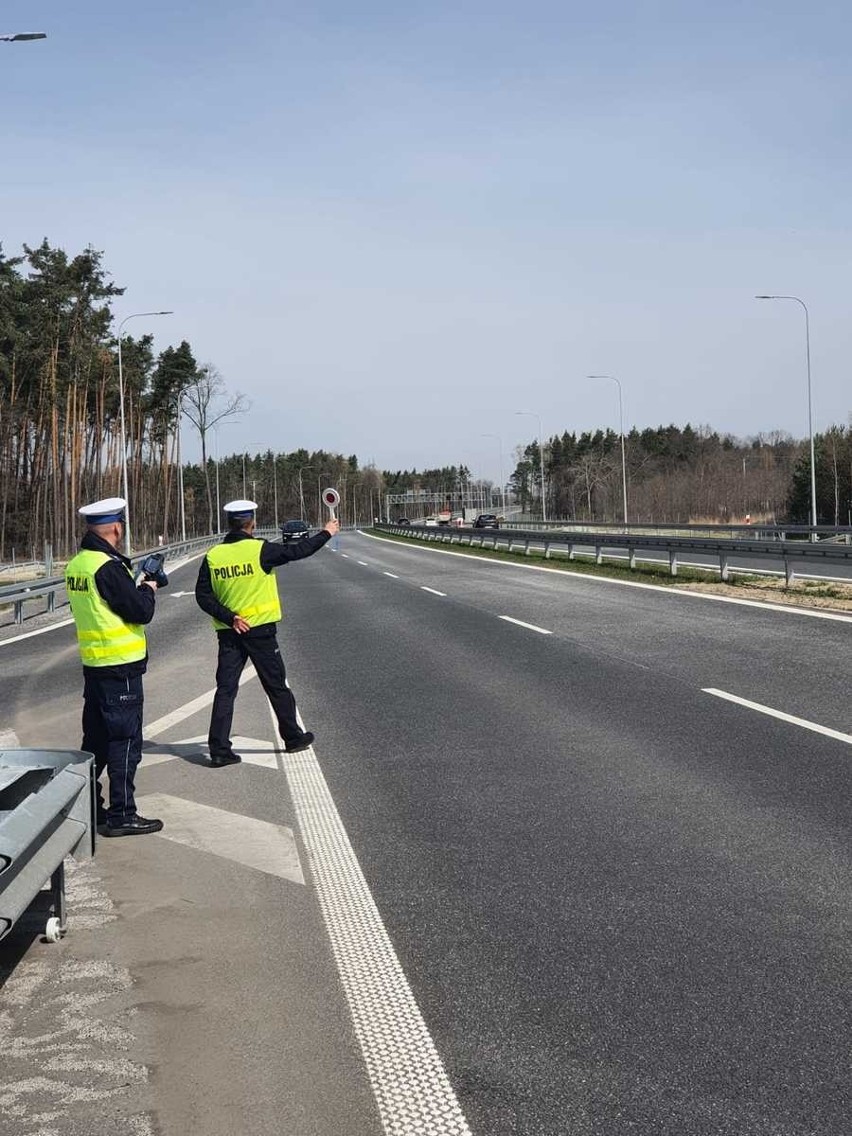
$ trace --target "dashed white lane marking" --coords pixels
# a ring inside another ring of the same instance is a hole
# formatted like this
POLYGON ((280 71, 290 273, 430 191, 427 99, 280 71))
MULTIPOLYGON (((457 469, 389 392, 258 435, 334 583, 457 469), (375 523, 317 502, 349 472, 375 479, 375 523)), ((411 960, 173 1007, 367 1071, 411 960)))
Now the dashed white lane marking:
POLYGON ((388 577, 395 579, 396 579, 400 578, 396 574, 387 571, 383 572, 383 574, 388 577))
POLYGON ((446 597, 447 594, 427 586, 421 586, 421 590, 425 591, 440 597, 446 597))
POLYGON ((358 863, 312 748, 282 757, 303 840, 310 860, 319 903, 386 1136, 471 1136, 470 1130, 406 979, 358 863))
POLYGON ((543 635, 550 635, 554 633, 550 630, 504 615, 498 616, 502 620, 533 631, 543 635))
POLYGON ((362 561, 358 560, 357 563, 362 566, 369 566, 367 562, 362 561))
POLYGON ((351 558, 347 555, 349 554, 341 553, 340 554, 342 558, 351 558))
POLYGON ((848 744, 852 744, 852 735, 838 731, 775 709, 740 697, 718 689, 710 688, 702 688, 703 692, 723 699, 789 723, 832 738, 848 744))
MULTIPOLYGON (((709 593, 688 591, 682 588, 615 579, 603 576, 593 576, 564 569, 523 564, 516 561, 497 560, 446 549, 436 548, 415 541, 402 547, 411 550, 472 560, 481 565, 488 565, 498 569, 518 569, 531 572, 548 573, 554 576, 565 576, 591 583, 651 591, 693 599, 748 607, 763 611, 771 611, 788 615, 801 616, 832 621, 852 623, 852 614, 812 609, 737 598, 709 593)), ((399 543, 359 529, 358 534, 371 539, 399 545, 399 543)))
POLYGON ((139 798, 137 803, 142 814, 161 818, 165 824, 160 837, 214 856, 232 861, 253 869, 300 884, 305 884, 293 831, 287 827, 236 814, 166 794, 150 794, 139 798))
MULTIPOLYGON (((214 688, 157 720, 144 727, 144 737, 153 738, 163 733, 171 727, 186 719, 213 702, 216 692, 214 688)), ((243 672, 239 681, 240 686, 257 676, 253 667, 249 664, 243 672)))

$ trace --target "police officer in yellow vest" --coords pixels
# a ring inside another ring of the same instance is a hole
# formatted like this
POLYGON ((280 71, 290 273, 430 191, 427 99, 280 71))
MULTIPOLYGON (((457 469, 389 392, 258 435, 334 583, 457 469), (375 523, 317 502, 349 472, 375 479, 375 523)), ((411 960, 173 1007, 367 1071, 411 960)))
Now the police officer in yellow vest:
POLYGON ((162 830, 163 822, 138 816, 134 798, 134 776, 142 754, 143 676, 147 666, 147 647, 144 625, 153 620, 157 582, 144 577, 137 588, 129 559, 117 551, 123 539, 125 500, 111 497, 78 509, 88 526, 79 551, 66 567, 66 589, 75 623, 84 672, 83 749, 95 755, 98 780, 98 830, 109 837, 146 834, 162 830), (105 808, 99 780, 105 768, 109 778, 109 806, 105 808))
POLYGON ((230 735, 239 680, 245 664, 250 658, 273 709, 287 753, 306 749, 314 741, 314 733, 302 731, 297 719, 295 700, 287 685, 285 669, 277 641, 276 626, 282 615, 274 568, 308 557, 318 551, 339 529, 339 523, 332 518, 320 532, 294 543, 280 544, 254 538, 256 502, 241 499, 224 505, 230 528, 222 543, 212 548, 201 562, 195 592, 198 605, 212 618, 218 637, 218 658, 216 688, 208 739, 212 767, 219 767, 239 762, 241 757, 233 751, 230 735))

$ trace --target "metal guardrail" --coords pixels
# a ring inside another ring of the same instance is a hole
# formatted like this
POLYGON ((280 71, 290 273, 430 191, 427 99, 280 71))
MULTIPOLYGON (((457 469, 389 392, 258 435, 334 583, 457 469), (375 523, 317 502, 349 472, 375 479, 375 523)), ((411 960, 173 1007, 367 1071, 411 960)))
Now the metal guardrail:
POLYGON ((0 749, 0 941, 9 932, 50 879, 54 912, 45 926, 47 940, 56 941, 64 935, 66 927, 64 861, 68 854, 84 860, 94 855, 95 807, 93 756, 85 752, 30 749, 0 749))
POLYGON ((688 534, 694 538, 704 533, 708 539, 723 539, 740 538, 750 540, 763 540, 784 541, 788 539, 818 542, 828 541, 852 545, 852 526, 826 526, 742 524, 734 525, 704 525, 676 523, 666 524, 631 524, 625 527, 624 523, 612 522, 555 521, 514 522, 507 519, 500 527, 528 531, 567 531, 612 533, 642 535, 688 534))
POLYGON ((379 530, 429 542, 454 543, 485 547, 486 540, 494 550, 503 545, 507 551, 514 551, 516 545, 522 545, 524 554, 529 555, 531 545, 544 546, 545 558, 550 558, 554 547, 567 549, 568 559, 575 560, 577 547, 593 547, 596 563, 602 563, 605 548, 622 548, 627 550, 631 569, 635 567, 639 558, 637 554, 641 549, 668 552, 671 576, 677 576, 679 556, 689 551, 718 556, 721 580, 728 581, 730 572, 729 558, 736 555, 783 561, 786 582, 789 586, 795 578, 794 562, 829 562, 852 567, 852 545, 792 541, 742 540, 735 537, 717 538, 648 536, 621 532, 570 531, 547 529, 480 529, 445 526, 432 527, 379 524, 374 526, 379 530))

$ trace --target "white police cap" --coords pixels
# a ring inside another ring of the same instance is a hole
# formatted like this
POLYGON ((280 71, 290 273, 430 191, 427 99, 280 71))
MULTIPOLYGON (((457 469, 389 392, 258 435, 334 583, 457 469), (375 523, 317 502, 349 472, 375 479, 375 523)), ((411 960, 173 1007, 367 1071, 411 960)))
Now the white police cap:
POLYGON ((253 515, 258 506, 254 501, 240 499, 226 503, 223 507, 223 511, 235 519, 248 519, 253 515))
POLYGON ((78 512, 90 526, 111 523, 119 521, 124 521, 127 502, 122 498, 114 497, 97 501, 79 508, 78 512))

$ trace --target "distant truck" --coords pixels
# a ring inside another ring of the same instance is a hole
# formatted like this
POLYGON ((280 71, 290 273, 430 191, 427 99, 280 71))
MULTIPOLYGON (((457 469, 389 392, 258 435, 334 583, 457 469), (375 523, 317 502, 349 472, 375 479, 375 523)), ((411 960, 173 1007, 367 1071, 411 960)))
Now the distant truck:
POLYGON ((438 511, 436 516, 437 524, 441 526, 450 524, 452 517, 452 511, 449 509, 438 511))

